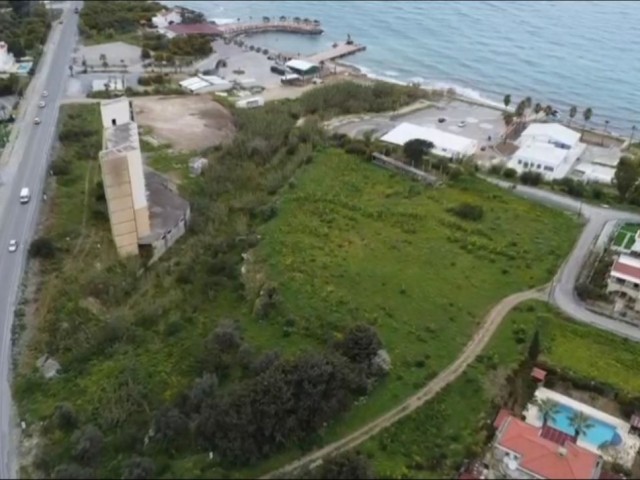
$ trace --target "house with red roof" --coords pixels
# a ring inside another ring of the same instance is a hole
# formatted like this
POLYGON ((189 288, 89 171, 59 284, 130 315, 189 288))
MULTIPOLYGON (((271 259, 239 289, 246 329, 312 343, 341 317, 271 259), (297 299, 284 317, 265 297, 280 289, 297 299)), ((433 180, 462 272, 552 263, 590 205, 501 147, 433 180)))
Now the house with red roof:
POLYGON ((640 311, 640 258, 626 254, 620 254, 611 268, 607 282, 607 293, 626 300, 630 307, 637 311, 640 311))
POLYGON ((175 9, 165 9, 155 15, 152 19, 152 23, 158 28, 165 28, 170 25, 182 23, 182 16, 179 10, 175 9))
POLYGON ((599 479, 602 472, 603 459, 599 455, 577 445, 571 436, 548 425, 537 427, 524 422, 507 410, 502 409, 494 421, 494 425, 497 431, 493 446, 492 456, 495 463, 493 468, 506 478, 525 479, 599 479))

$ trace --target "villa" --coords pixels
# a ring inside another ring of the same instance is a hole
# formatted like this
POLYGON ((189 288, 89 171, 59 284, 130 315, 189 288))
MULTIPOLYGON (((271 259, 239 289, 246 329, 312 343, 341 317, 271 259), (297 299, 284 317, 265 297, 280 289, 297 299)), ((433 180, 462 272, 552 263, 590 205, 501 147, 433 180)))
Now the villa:
MULTIPOLYGON (((612 295, 624 301, 631 306, 633 310, 640 312, 640 259, 631 255, 622 253, 624 254, 620 254, 612 266, 607 281, 607 294, 612 295)), ((637 251, 637 240, 631 251, 637 251)))
POLYGON ((458 159, 466 157, 475 154, 478 148, 478 142, 474 140, 458 135, 430 127, 424 127, 404 122, 388 132, 381 137, 381 141, 400 146, 413 139, 419 139, 431 142, 434 146, 432 153, 442 157, 458 159))

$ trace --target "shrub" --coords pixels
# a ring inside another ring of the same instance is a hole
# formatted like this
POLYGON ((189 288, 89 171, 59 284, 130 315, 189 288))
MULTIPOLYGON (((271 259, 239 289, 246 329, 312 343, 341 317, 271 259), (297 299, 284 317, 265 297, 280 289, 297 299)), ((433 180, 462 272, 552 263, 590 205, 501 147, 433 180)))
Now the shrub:
POLYGON ((484 211, 482 206, 468 203, 465 202, 458 205, 449 209, 449 212, 460 218, 465 220, 478 221, 482 219, 484 215, 484 211))
POLYGON ((537 186, 541 183, 543 179, 541 174, 538 172, 526 171, 521 173, 519 177, 520 181, 523 185, 537 186))
POLYGON ((29 255, 34 258, 49 259, 55 257, 56 253, 56 248, 53 240, 47 237, 40 237, 34 240, 33 240, 29 248, 29 255))
POLYGON ((66 403, 60 403, 56 405, 54 412, 53 420, 57 428, 61 430, 71 430, 77 427, 77 416, 74 409, 70 404, 66 403))
POLYGON ((514 179, 516 178, 518 174, 517 170, 516 170, 512 168, 506 168, 502 173, 503 177, 509 179, 514 179))
POLYGON ((127 479, 143 480, 145 479, 154 478, 155 470, 155 463, 149 458, 136 456, 124 463, 122 478, 127 479))
POLYGON ((502 173, 503 167, 500 165, 491 165, 488 171, 491 174, 495 175, 499 175, 502 173))
POLYGON ((92 463, 98 459, 102 451, 104 440, 102 432, 93 425, 88 425, 78 431, 76 431, 72 437, 73 451, 73 455, 77 460, 88 463, 92 463))

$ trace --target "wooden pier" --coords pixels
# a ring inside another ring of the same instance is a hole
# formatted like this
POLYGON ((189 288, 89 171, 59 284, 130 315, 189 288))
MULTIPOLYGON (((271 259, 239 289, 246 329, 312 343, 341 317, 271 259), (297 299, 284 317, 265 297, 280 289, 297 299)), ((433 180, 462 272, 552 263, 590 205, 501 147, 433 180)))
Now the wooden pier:
POLYGON ((318 24, 310 23, 298 23, 290 21, 284 22, 246 23, 237 23, 221 25, 217 26, 225 37, 230 39, 240 35, 246 35, 267 32, 278 32, 293 33, 315 35, 319 35, 323 33, 323 29, 318 24))
POLYGON ((322 62, 327 62, 335 60, 366 50, 366 46, 360 44, 341 42, 331 49, 308 57, 305 60, 315 64, 319 64, 322 62))

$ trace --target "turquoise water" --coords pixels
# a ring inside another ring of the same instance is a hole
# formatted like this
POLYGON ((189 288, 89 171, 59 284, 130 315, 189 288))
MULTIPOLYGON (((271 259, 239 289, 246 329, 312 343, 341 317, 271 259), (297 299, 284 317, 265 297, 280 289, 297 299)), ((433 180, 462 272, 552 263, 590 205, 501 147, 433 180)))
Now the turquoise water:
POLYGON ((255 44, 290 53, 311 53, 329 48, 335 40, 344 40, 349 32, 355 41, 367 45, 367 51, 346 59, 374 74, 403 81, 422 80, 425 85, 452 86, 468 96, 479 96, 500 102, 506 92, 517 98, 529 95, 544 104, 551 103, 565 114, 570 104, 594 109, 593 125, 601 125, 609 119, 611 131, 626 133, 636 121, 640 127, 640 97, 636 90, 640 75, 640 36, 636 33, 640 20, 640 3, 611 1, 574 2, 570 1, 474 1, 421 2, 265 1, 183 1, 163 2, 172 5, 179 4, 204 12, 208 18, 235 18, 260 20, 262 16, 297 16, 320 20, 326 33, 319 38, 274 34, 256 37, 255 44))
MULTIPOLYGON (((580 438, 596 447, 613 442, 615 445, 618 438, 617 429, 611 425, 596 419, 591 418, 590 421, 594 426, 587 430, 580 438)), ((559 405, 559 409, 549 423, 554 427, 563 432, 573 436, 575 432, 570 420, 574 413, 573 409, 565 405, 559 405)))
POLYGON ((28 73, 31 68, 33 64, 30 62, 28 63, 22 63, 18 65, 17 69, 18 73, 28 73))

